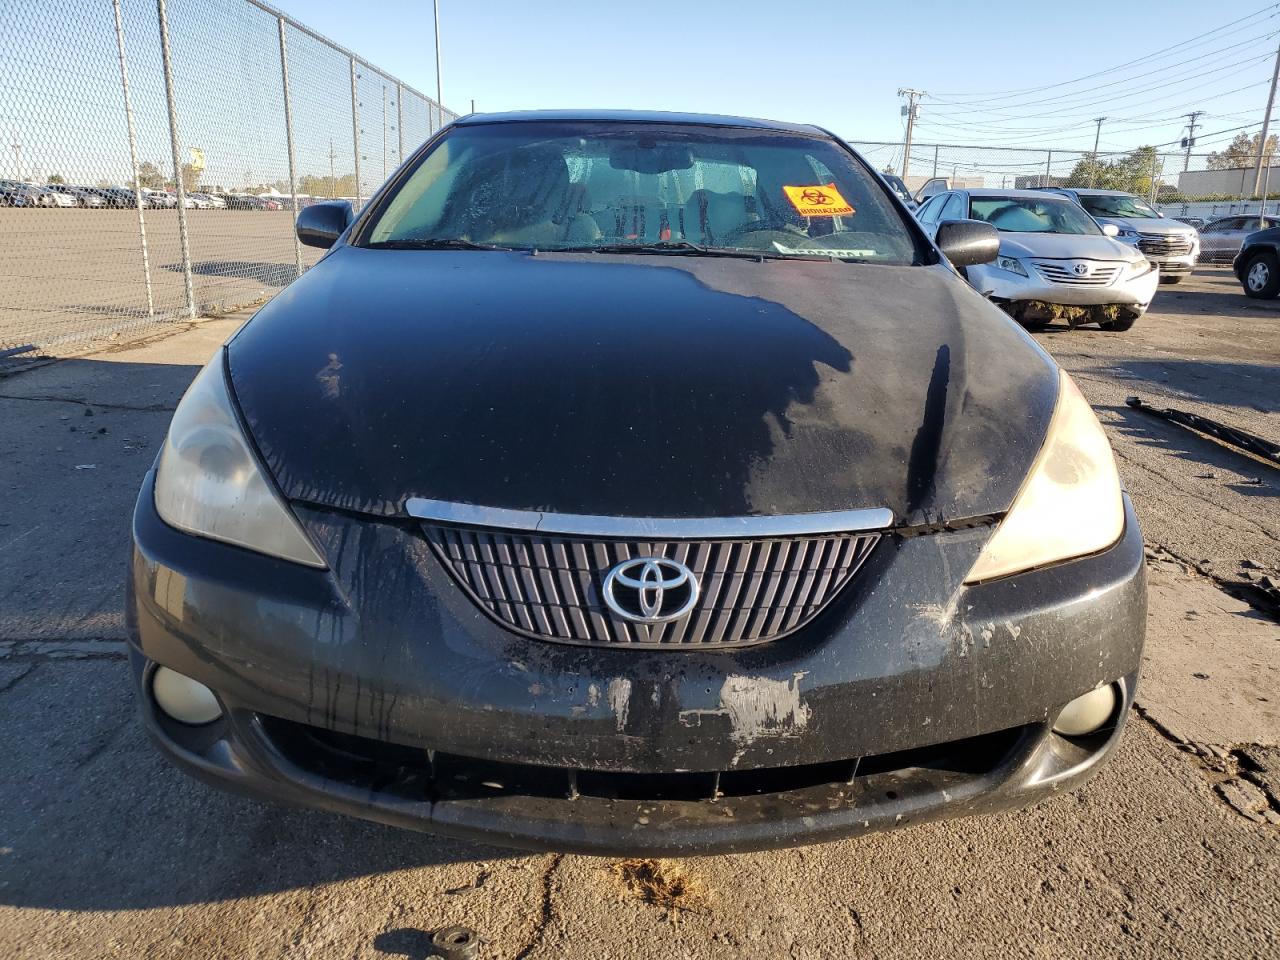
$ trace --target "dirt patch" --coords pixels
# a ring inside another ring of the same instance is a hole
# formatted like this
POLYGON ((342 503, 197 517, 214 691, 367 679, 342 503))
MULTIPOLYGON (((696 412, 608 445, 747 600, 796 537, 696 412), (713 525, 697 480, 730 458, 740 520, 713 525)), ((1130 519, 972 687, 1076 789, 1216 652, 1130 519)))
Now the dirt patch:
POLYGON ((689 874, 677 861, 648 859, 628 859, 612 864, 611 872, 631 895, 645 902, 663 908, 672 919, 681 912, 708 913, 707 886, 701 879, 689 874))

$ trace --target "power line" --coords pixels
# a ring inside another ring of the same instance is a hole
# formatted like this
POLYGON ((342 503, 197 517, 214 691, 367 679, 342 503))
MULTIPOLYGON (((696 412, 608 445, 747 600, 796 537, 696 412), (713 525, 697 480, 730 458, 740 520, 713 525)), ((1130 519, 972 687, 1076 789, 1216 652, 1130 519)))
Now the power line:
MULTIPOLYGON (((938 98, 965 97, 983 97, 989 99, 1008 99, 1023 95, 1070 85, 1113 73, 1117 70, 1145 62, 1189 45, 1196 46, 1209 42, 1208 38, 1229 28, 1257 18, 1268 11, 1271 11, 1267 19, 1276 16, 1280 9, 1280 4, 1271 3, 1245 16, 1229 22, 1219 27, 1143 56, 1096 72, 1072 79, 1034 87, 1017 89, 1010 91, 975 91, 960 93, 945 93, 937 95, 938 98)), ((1242 32, 1245 26, 1230 33, 1242 32)))
MULTIPOLYGON (((989 114, 991 118, 1006 118, 1014 120, 1024 120, 1068 114, 1075 110, 1129 99, 1159 89, 1181 86, 1197 79, 1216 74, 1220 78, 1236 75, 1244 70, 1238 70, 1233 73, 1223 74, 1222 70, 1237 67, 1245 68, 1271 58, 1272 54, 1269 48, 1268 52, 1224 65, 1214 65, 1201 72, 1182 76, 1175 80, 1159 80, 1151 85, 1132 89, 1116 97, 1106 96, 1099 99, 1059 104, 1059 109, 1050 110, 1036 109, 1030 112, 1007 114, 1000 110, 989 110, 978 108, 953 111, 948 111, 945 106, 939 105, 934 107, 949 118, 959 118, 971 114, 989 114)), ((1276 32, 1260 39, 1272 39, 1280 34, 1276 32)), ((1024 105, 1013 105, 1013 110, 1024 105)), ((989 118, 986 122, 999 122, 989 118)), ((1132 81, 1121 81, 1127 84, 1132 81)))

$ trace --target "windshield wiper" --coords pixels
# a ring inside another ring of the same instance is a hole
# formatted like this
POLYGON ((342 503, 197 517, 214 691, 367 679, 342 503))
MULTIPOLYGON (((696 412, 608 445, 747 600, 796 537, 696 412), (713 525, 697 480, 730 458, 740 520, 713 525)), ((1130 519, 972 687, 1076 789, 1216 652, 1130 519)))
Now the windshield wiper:
POLYGON ((364 245, 369 248, 382 249, 447 250, 513 251, 520 248, 491 244, 480 243, 458 238, 406 238, 393 240, 370 242, 364 245))
POLYGON ((775 256, 767 252, 708 247, 688 241, 662 241, 654 243, 614 243, 567 248, 556 248, 556 252, 588 252, 610 254, 654 254, 723 257, 758 260, 775 256))

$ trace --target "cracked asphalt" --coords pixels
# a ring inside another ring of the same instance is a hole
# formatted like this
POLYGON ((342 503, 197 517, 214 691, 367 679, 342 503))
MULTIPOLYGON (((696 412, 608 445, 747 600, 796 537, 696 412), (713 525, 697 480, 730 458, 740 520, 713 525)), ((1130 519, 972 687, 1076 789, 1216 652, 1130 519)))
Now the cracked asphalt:
POLYGON ((1280 624, 1259 606, 1264 576, 1280 582, 1280 469, 1124 405, 1126 395, 1195 412, 1280 440, 1280 303, 1248 302, 1226 270, 1207 268, 1179 286, 1161 288, 1151 313, 1126 334, 1056 328, 1036 336, 1076 378, 1107 427, 1148 541, 1151 599, 1148 644, 1138 706, 1118 754, 1089 785, 1030 809, 787 851, 683 860, 658 866, 687 893, 664 900, 623 881, 628 865, 582 856, 536 856, 396 830, 316 812, 272 807, 214 791, 171 770, 144 742, 126 676, 122 585, 131 505, 182 389, 242 318, 205 321, 162 339, 0 377, 0 784, 0 956, 18 958, 427 957, 431 932, 455 923, 475 929, 485 958, 1152 957, 1280 957, 1280 624))

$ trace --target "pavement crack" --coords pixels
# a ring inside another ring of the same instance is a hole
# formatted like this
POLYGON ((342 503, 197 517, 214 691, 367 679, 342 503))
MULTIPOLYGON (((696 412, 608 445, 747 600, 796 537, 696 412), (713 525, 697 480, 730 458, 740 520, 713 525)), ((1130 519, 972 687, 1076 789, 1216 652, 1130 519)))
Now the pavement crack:
POLYGON ((34 668, 35 664, 30 662, 21 664, 23 669, 13 671, 0 677, 0 693, 6 692, 15 686, 18 682, 31 673, 34 668))
POLYGON ((0 394, 0 400, 61 403, 81 406, 95 410, 131 412, 171 412, 176 409, 174 405, 159 404, 141 405, 102 403, 91 401, 83 398, 69 397, 62 397, 51 395, 34 395, 30 396, 18 395, 0 394))
POLYGON ((39 639, 27 640, 0 640, 0 662, 38 662, 56 660, 122 660, 127 658, 126 642, 118 638, 102 638, 98 639, 56 640, 39 639))
POLYGON ((1220 590, 1230 596, 1245 603, 1255 610, 1266 615, 1277 622, 1280 622, 1280 602, 1262 584, 1244 580, 1230 579, 1214 572, 1202 563, 1184 556, 1162 544, 1156 543, 1148 547, 1150 558, 1160 560, 1159 553, 1165 554, 1180 563, 1188 572, 1192 572, 1209 580, 1220 590))
POLYGON ((541 912, 528 942, 515 956, 514 960, 525 960, 538 948, 542 945, 548 927, 554 915, 553 899, 554 877, 564 859, 564 854, 552 854, 541 879, 542 887, 541 912))

